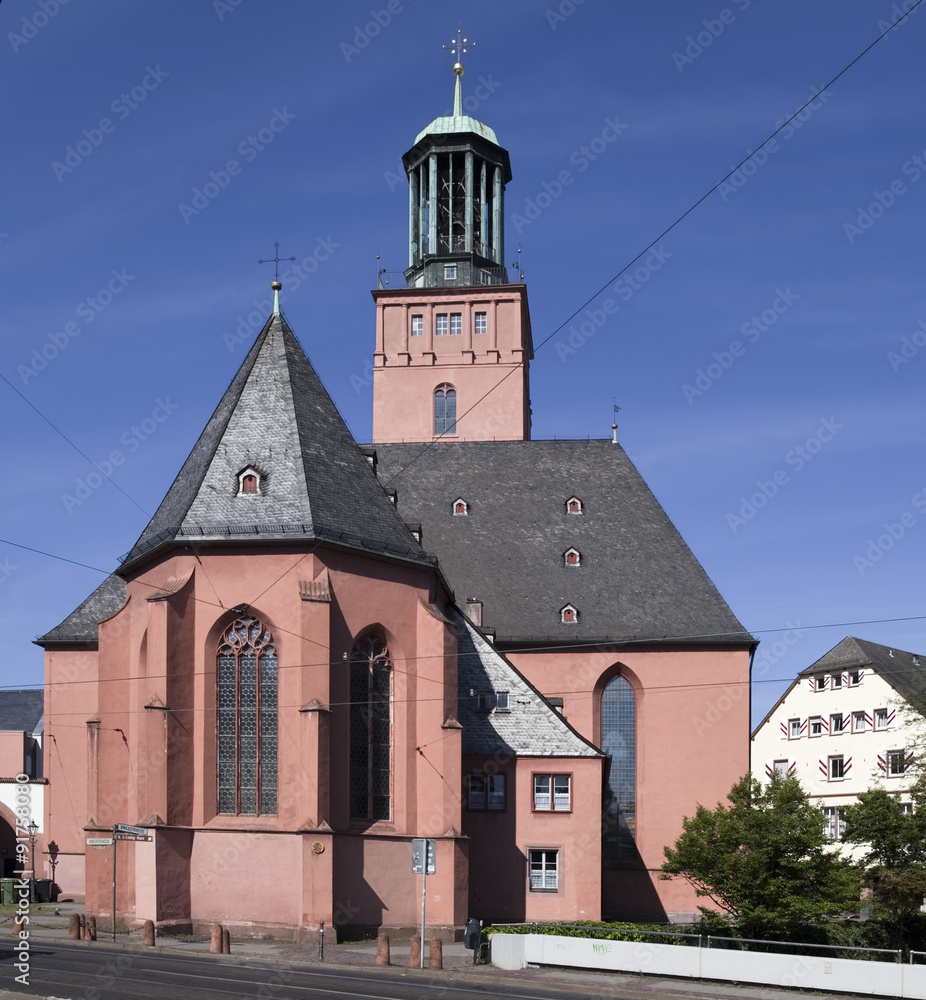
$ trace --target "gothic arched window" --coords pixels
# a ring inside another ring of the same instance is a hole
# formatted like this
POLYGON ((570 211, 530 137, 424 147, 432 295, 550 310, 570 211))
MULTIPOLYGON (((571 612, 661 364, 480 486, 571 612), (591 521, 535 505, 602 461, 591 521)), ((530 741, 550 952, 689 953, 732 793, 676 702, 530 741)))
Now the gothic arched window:
POLYGON ((243 615, 225 629, 217 649, 217 812, 225 814, 275 814, 277 810, 277 652, 270 632, 262 622, 250 615, 243 615))
POLYGON ((439 386, 434 393, 434 431, 436 435, 454 433, 456 428, 456 389, 451 385, 446 383, 439 386))
POLYGON ((635 842, 636 816, 636 739, 635 692, 629 681, 624 676, 615 676, 605 687, 601 696, 600 714, 601 728, 601 747, 611 760, 605 804, 603 858, 605 862, 633 862, 638 858, 635 842))
POLYGON ((350 658, 350 814, 352 818, 372 821, 389 819, 391 815, 391 699, 392 669, 389 654, 384 641, 373 636, 366 636, 357 641, 350 658))

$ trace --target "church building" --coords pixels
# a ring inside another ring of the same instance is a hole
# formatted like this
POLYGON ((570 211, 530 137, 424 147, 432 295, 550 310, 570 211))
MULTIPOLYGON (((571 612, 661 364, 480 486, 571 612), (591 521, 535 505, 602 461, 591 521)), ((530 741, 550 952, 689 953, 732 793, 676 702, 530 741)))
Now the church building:
POLYGON ((504 195, 512 176, 508 155, 491 128, 464 114, 458 61, 453 114, 433 120, 403 157, 409 183, 408 268, 399 275, 381 274, 375 302, 373 443, 356 444, 277 304, 155 514, 116 572, 39 643, 46 649, 45 728, 57 751, 46 763, 45 829, 58 845, 57 880, 67 892, 86 892, 87 911, 111 919, 113 851, 117 852, 116 917, 130 926, 150 918, 165 931, 197 930, 217 920, 243 932, 314 936, 321 921, 342 936, 416 926, 421 884, 411 870, 413 837, 436 839, 436 871, 428 879, 428 925, 449 936, 471 916, 498 921, 678 918, 698 905, 687 884, 658 880, 663 848, 681 833, 682 817, 719 800, 749 768, 749 666, 756 643, 736 619, 615 439, 532 441, 529 366, 533 355, 527 289, 504 266, 504 195), (115 823, 147 828, 146 838, 87 847, 86 840, 111 836, 115 823))

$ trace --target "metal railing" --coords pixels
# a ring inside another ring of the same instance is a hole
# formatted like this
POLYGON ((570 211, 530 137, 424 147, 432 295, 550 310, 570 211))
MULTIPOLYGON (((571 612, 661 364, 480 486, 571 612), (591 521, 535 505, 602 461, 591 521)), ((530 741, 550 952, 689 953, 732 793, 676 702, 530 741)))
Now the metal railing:
POLYGON ((377 272, 377 289, 427 287, 477 287, 521 283, 520 273, 516 267, 470 265, 466 262, 456 262, 456 277, 444 278, 443 262, 436 262, 432 266, 417 270, 411 275, 411 284, 404 271, 391 271, 384 269, 377 272))

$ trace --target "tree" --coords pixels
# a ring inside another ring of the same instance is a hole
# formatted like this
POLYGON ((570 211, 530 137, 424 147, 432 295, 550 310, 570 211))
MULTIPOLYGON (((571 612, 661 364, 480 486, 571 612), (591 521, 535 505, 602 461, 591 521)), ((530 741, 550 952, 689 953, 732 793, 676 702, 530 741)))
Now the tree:
POLYGON ((913 811, 907 814, 903 811, 898 797, 881 788, 859 793, 857 803, 845 808, 845 841, 864 845, 865 852, 860 861, 863 886, 869 890, 872 916, 881 921, 892 936, 895 946, 901 948, 908 945, 914 925, 919 922, 920 908, 926 895, 926 773, 911 788, 913 811))
MULTIPOLYGON (((728 796, 729 806, 719 803, 712 811, 699 804, 694 817, 683 819, 683 832, 673 848, 666 847, 662 878, 683 877, 694 887, 698 895, 710 899, 714 906, 734 920, 740 936, 771 939, 794 938, 801 929, 825 916, 859 908, 859 874, 825 838, 823 812, 810 803, 797 778, 774 775, 765 787, 748 774, 733 786, 728 796)), ((716 909, 699 907, 705 917, 716 917, 716 909)))

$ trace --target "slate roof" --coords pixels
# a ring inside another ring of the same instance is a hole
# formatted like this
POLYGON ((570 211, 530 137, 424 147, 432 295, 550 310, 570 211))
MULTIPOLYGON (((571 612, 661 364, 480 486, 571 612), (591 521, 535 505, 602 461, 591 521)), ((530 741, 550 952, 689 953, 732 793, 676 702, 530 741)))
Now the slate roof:
POLYGON ((31 735, 39 730, 44 711, 44 690, 24 690, 0 690, 0 731, 25 732, 31 735))
POLYGON ((313 538, 333 541, 364 550, 422 562, 427 558, 396 512, 284 318, 276 314, 268 320, 151 521, 127 557, 125 567, 156 548, 180 540, 313 538), (261 489, 258 495, 238 495, 238 474, 251 465, 261 474, 261 489))
POLYGON ((382 485, 397 489, 399 513, 408 521, 422 524, 422 545, 437 555, 460 603, 470 597, 483 601, 483 628, 496 631, 497 641, 622 642, 683 639, 687 643, 713 646, 727 642, 746 647, 755 642, 736 619, 621 447, 606 440, 375 444, 382 485), (577 624, 562 623, 559 611, 569 603, 580 611, 577 624), (581 566, 565 566, 563 555, 572 546, 581 552, 581 566), (583 502, 582 514, 567 514, 565 503, 573 494, 583 502), (460 496, 468 503, 468 516, 452 516, 452 503, 460 496))
POLYGON ((97 645, 99 624, 115 615, 126 603, 126 581, 113 573, 76 609, 63 622, 46 634, 35 640, 36 644, 47 648, 63 645, 97 645))
POLYGON ((829 671, 871 667, 906 699, 920 695, 926 688, 926 654, 916 654, 848 636, 797 676, 803 677, 829 671))
POLYGON ((504 656, 497 651, 464 615, 454 608, 448 613, 458 630, 458 720, 462 726, 462 751, 468 755, 507 755, 550 757, 588 757, 603 756, 602 752, 578 734, 569 724, 517 670, 504 656), (495 692, 509 692, 509 712, 477 708, 477 694, 495 692))

